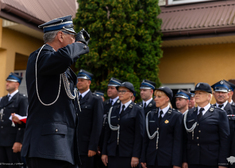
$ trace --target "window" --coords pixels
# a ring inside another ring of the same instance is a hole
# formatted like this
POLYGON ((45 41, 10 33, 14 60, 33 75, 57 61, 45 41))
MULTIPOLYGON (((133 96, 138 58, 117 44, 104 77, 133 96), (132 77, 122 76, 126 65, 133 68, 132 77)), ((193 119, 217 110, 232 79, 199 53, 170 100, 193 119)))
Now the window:
POLYGON ((213 1, 211 0, 168 0, 168 5, 182 4, 187 3, 191 3, 200 2, 213 1))

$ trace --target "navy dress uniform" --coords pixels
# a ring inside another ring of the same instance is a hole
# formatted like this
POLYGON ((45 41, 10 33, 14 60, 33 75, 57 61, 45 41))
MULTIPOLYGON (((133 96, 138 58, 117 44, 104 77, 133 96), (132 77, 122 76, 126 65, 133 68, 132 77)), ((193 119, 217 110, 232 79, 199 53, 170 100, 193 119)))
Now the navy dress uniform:
MULTIPOLYGON (((15 142, 18 142, 22 144, 24 134, 24 130, 23 128, 19 128, 18 125, 13 123, 9 118, 11 115, 11 113, 15 113, 20 115, 22 116, 26 116, 26 114, 28 106, 28 100, 26 96, 21 94, 20 94, 17 89, 16 91, 3 97, 0 103, 0 163, 13 164, 12 163, 17 164, 19 165, 9 166, 12 167, 19 167, 21 160, 20 152, 16 153, 13 153, 12 147, 15 142), (13 96, 14 97, 9 97, 9 96, 13 96)), ((6 80, 7 81, 11 81, 21 83, 22 77, 14 73, 11 73, 6 80)), ((1 167, 9 167, 2 164, 0 166, 1 167)))
MULTIPOLYGON (((154 110, 149 111, 146 116, 146 129, 144 138, 143 149, 141 158, 141 162, 146 163, 148 168, 172 168, 173 166, 177 166, 181 167, 182 163, 183 147, 183 129, 182 114, 168 105, 165 109, 161 109, 158 107, 154 110), (163 118, 160 112, 165 110, 165 114, 163 118)), ((173 96, 172 90, 167 87, 162 87, 155 89, 165 93, 169 98, 171 100, 173 96)))
MULTIPOLYGON (((110 98, 103 102, 105 103, 103 103, 104 109, 103 120, 102 129, 99 142, 99 148, 102 154, 102 152, 103 142, 105 130, 107 122, 107 116, 109 111, 111 107, 116 105, 120 105, 121 102, 120 101, 118 95, 116 98, 112 99, 110 98)), ((116 87, 121 85, 122 81, 116 78, 112 77, 109 82, 108 85, 108 86, 112 86, 116 87)), ((99 156, 99 159, 97 159, 97 163, 99 168, 106 167, 101 160, 99 156)))
MULTIPOLYGON (((79 115, 78 134, 78 138, 79 152, 81 159, 82 165, 80 166, 86 168, 90 168, 94 167, 94 156, 92 157, 88 157, 88 150, 97 151, 99 140, 100 134, 101 134, 103 115, 103 102, 100 96, 97 96, 97 95, 93 93, 88 89, 87 92, 84 97, 80 98, 80 104, 81 112, 78 107, 77 110, 79 115)), ((80 70, 79 74, 78 72, 77 78, 92 80, 93 74, 84 70, 80 70)), ((79 91, 79 98, 80 96, 81 95, 79 91)))
MULTIPOLYGON (((138 103, 137 104, 144 108, 145 115, 150 111, 156 109, 156 104, 154 100, 153 99, 153 98, 150 99, 146 101, 147 102, 143 101, 138 103)), ((140 87, 140 89, 152 89, 154 92, 156 85, 156 83, 155 82, 144 79, 141 84, 140 87)))
MULTIPOLYGON (((213 105, 224 110, 225 111, 226 111, 229 122, 230 132, 230 137, 229 135, 230 143, 230 149, 229 156, 235 156, 235 150, 234 152, 235 146, 233 145, 235 145, 234 141, 235 141, 234 137, 235 127, 235 106, 231 104, 227 101, 226 101, 221 104, 216 103, 216 104, 213 105)), ((227 80, 222 80, 216 83, 211 86, 214 90, 216 92, 224 92, 226 93, 230 91, 230 86, 227 80)), ((230 165, 230 167, 235 167, 235 165, 230 165)))
MULTIPOLYGON (((29 104, 28 115, 22 150, 22 156, 26 157, 26 161, 31 162, 32 167, 37 167, 43 165, 44 168, 49 167, 61 167, 65 166, 68 167, 78 163, 78 154, 77 137, 76 133, 77 127, 77 115, 75 109, 74 101, 75 97, 74 88, 77 82, 77 75, 69 68, 81 55, 90 52, 87 44, 75 42, 55 51, 51 45, 47 44, 30 54, 28 61, 26 72, 26 80, 29 104)), ((55 31, 61 31, 69 33, 76 34, 73 28, 72 17, 67 15, 66 17, 58 18, 39 26, 43 28, 44 33, 55 31)))
POLYGON ((233 105, 235 105, 235 103, 232 99, 235 87, 235 84, 232 83, 228 81, 224 80, 229 86, 229 89, 231 96, 230 95, 231 101, 229 103, 233 105))
MULTIPOLYGON (((103 143, 102 155, 108 155, 108 168, 131 168, 131 161, 132 157, 140 158, 145 123, 144 120, 144 113, 143 109, 134 103, 131 100, 125 104, 118 105, 111 107, 108 116, 108 124, 106 125, 104 142, 103 143)), ((129 82, 123 82, 119 87, 124 87, 128 89, 133 93, 135 92, 133 84, 129 82)))
MULTIPOLYGON (((186 142, 184 156, 184 162, 188 163, 189 168, 203 168, 205 167, 216 168, 219 166, 227 166, 228 164, 226 159, 229 154, 229 136, 230 134, 228 120, 226 113, 222 110, 208 103, 205 107, 199 107, 199 106, 189 110, 184 116, 184 124, 186 132, 185 137, 186 142), (204 110, 205 114, 202 115, 204 110)), ((210 85, 206 83, 198 83, 195 88, 195 96, 197 99, 197 91, 201 91, 206 92, 211 94, 212 92, 210 85)))

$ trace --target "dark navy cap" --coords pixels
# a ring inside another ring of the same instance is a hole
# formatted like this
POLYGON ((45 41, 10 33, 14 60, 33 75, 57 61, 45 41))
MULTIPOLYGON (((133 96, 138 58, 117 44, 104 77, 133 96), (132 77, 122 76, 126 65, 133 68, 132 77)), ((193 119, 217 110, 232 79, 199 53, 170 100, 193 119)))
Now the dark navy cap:
POLYGON ((78 80, 80 78, 90 80, 92 80, 93 74, 82 69, 81 69, 78 74, 77 76, 78 80))
POLYGON ((155 90, 156 84, 155 82, 144 79, 141 84, 140 87, 140 89, 151 89, 155 90))
POLYGON ((195 91, 190 90, 191 97, 194 97, 195 95, 195 91))
POLYGON ((52 31, 60 30, 64 30, 74 34, 76 34, 75 30, 73 29, 74 25, 73 24, 72 17, 73 16, 70 15, 66 16, 59 18, 54 19, 38 26, 39 28, 43 28, 43 31, 44 33, 52 31))
POLYGON ((112 77, 109 82, 108 85, 108 86, 112 86, 116 87, 121 85, 122 81, 118 79, 112 77))
POLYGON ((229 91, 234 91, 235 87, 235 84, 232 83, 228 81, 224 80, 229 86, 229 91))
POLYGON ((229 90, 230 85, 223 80, 220 80, 220 81, 216 83, 211 86, 214 90, 216 92, 229 92, 230 88, 229 90))
POLYGON ((168 96, 170 100, 172 100, 173 94, 172 90, 170 88, 166 87, 162 87, 155 89, 163 92, 168 96))
POLYGON ((211 86, 207 83, 198 83, 195 88, 195 91, 206 91, 204 92, 212 93, 212 91, 211 86))
POLYGON ((191 94, 189 92, 182 90, 178 90, 178 91, 175 96, 176 97, 178 97, 190 100, 191 94))
POLYGON ((6 81, 9 81, 18 82, 20 85, 23 78, 15 73, 12 73, 12 71, 8 77, 7 77, 6 81))
POLYGON ((115 87, 118 89, 120 87, 124 87, 128 89, 134 94, 135 94, 135 90, 133 84, 129 82, 124 82, 122 83, 120 84, 122 85, 115 87))
POLYGON ((95 90, 94 93, 95 94, 99 96, 104 96, 104 92, 103 91, 95 90))

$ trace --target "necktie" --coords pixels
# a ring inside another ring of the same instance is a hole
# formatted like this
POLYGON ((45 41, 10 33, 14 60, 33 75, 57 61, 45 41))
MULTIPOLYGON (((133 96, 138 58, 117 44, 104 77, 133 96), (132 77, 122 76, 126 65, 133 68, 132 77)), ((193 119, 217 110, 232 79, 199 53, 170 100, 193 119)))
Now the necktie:
POLYGON ((81 101, 82 97, 81 93, 79 96, 79 101, 81 101))
POLYGON ((110 104, 112 105, 113 104, 113 100, 110 100, 110 104))
POLYGON ((120 113, 120 114, 124 112, 125 106, 124 104, 122 107, 122 109, 120 113))
POLYGON ((199 114, 197 116, 198 121, 200 119, 202 115, 202 111, 204 111, 204 108, 202 108, 199 110, 199 114))
POLYGON ((10 95, 5 96, 7 97, 7 103, 9 101, 10 95))
POLYGON ((144 103, 144 110, 146 107, 146 103, 144 103))
POLYGON ((223 107, 223 103, 222 105, 218 105, 219 108, 222 108, 223 107))
POLYGON ((161 122, 163 111, 161 109, 159 119, 159 124, 161 122))

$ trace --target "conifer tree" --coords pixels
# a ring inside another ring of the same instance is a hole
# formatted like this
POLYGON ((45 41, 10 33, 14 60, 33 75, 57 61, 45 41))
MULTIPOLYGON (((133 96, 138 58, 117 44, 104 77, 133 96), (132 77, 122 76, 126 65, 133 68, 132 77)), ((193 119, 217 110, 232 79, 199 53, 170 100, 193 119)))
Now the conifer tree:
POLYGON ((148 79, 156 82, 159 87, 160 83, 157 75, 159 71, 158 67, 159 61, 162 56, 161 43, 161 35, 160 30, 161 24, 161 20, 157 18, 160 12, 160 8, 158 5, 158 0, 78 0, 79 6, 76 16, 74 20, 75 28, 77 32, 84 28, 88 31, 91 36, 91 39, 89 43, 90 52, 79 59, 76 65, 76 68, 88 70, 94 74, 94 79, 91 86, 92 90, 97 89, 106 90, 109 79, 113 77, 120 79, 124 81, 128 81, 134 84, 136 90, 138 94, 140 85, 143 79, 148 79))

